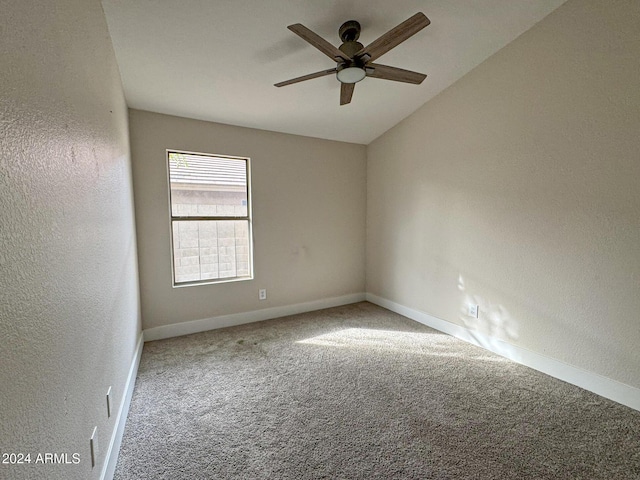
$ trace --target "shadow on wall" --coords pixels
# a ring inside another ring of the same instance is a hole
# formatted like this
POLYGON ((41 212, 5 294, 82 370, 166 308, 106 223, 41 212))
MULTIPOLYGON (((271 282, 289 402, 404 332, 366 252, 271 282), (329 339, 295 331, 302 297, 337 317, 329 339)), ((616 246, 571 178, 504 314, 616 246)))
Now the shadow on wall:
POLYGON ((466 291, 465 280, 461 273, 458 278, 458 288, 463 294, 463 298, 459 312, 459 319, 467 330, 478 331, 494 339, 508 341, 516 341, 519 337, 518 323, 513 319, 505 306, 499 303, 494 303, 480 295, 472 294, 466 291), (469 305, 478 305, 478 319, 468 315, 468 311, 469 305))
MULTIPOLYGON (((594 372, 633 385, 633 381, 617 377, 610 372, 624 371, 629 365, 638 363, 637 359, 613 345, 616 337, 609 335, 602 335, 602 332, 588 328, 588 324, 582 324, 562 315, 554 315, 550 312, 534 306, 531 302, 521 298, 510 298, 514 305, 526 310, 539 324, 545 326, 543 336, 533 340, 540 342, 541 348, 533 351, 538 354, 583 369, 577 360, 568 356, 573 353, 574 345, 583 345, 587 351, 604 350, 608 351, 610 371, 594 372), (557 339, 570 334, 571 339, 557 344, 557 339), (558 355, 558 348, 567 355, 558 355), (552 350, 552 341, 555 343, 556 352, 552 350)), ((520 323, 513 318, 503 303, 493 303, 490 298, 469 292, 463 274, 458 275, 457 288, 462 293, 458 313, 458 319, 465 330, 454 334, 459 338, 497 353, 517 362, 523 362, 522 350, 529 350, 528 347, 513 348, 521 338, 520 323), (468 315, 468 305, 478 305, 479 313, 478 318, 468 315)))

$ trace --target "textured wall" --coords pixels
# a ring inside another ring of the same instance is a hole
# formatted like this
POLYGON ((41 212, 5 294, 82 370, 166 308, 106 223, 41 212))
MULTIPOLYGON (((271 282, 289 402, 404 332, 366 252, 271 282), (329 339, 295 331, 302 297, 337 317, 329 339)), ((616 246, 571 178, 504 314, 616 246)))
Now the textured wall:
POLYGON ((413 308, 636 387, 640 387, 640 195, 640 90, 637 83, 640 76, 640 1, 575 0, 564 5, 368 147, 367 291, 413 308), (480 318, 474 321, 464 313, 467 301, 480 304, 480 318))
POLYGON ((74 0, 40 1, 4 0, 0 22, 0 269, 0 452, 32 453, 31 466, 0 465, 0 479, 97 479, 114 426, 114 416, 107 420, 105 394, 111 385, 114 399, 113 410, 117 412, 140 328, 135 241, 126 104, 100 1, 74 0), (79 453, 79 465, 35 465, 36 453, 79 453), (99 466, 91 470, 88 441, 94 426, 98 426, 99 466))
POLYGON ((366 182, 365 146, 217 124, 130 109, 130 124, 141 286, 142 315, 144 328, 298 303, 364 292, 364 258, 366 182), (251 158, 254 253, 254 280, 208 285, 172 288, 166 148, 251 158), (268 300, 258 301, 258 288, 268 289, 268 300))

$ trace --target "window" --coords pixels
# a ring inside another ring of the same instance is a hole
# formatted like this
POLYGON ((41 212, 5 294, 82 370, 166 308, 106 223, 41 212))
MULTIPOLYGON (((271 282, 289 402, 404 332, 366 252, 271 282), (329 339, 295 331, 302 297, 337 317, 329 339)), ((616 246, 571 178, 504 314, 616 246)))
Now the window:
POLYGON ((247 279, 252 278, 252 252, 250 182, 249 158, 232 157, 175 151, 168 151, 173 265, 173 280, 174 286, 247 279))

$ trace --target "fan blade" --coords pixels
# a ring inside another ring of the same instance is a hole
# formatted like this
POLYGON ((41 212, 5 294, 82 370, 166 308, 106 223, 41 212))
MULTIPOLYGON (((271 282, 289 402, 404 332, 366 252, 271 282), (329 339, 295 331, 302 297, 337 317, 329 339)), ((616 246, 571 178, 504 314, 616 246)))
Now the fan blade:
POLYGON ((276 87, 280 87, 293 84, 307 80, 317 78, 335 73, 337 69, 333 68, 334 69, 325 70, 306 75, 285 81, 274 84, 276 87))
POLYGON ((374 60, 409 38, 430 24, 430 21, 423 13, 419 12, 386 33, 373 42, 356 53, 354 57, 361 58, 367 56, 365 61, 369 62, 374 60))
POLYGON ((420 73, 399 68, 383 65, 371 63, 368 63, 365 68, 368 77, 376 78, 395 81, 414 84, 421 84, 423 80, 427 77, 427 75, 420 73), (374 70, 369 70, 370 67, 374 70))
POLYGON ((340 100, 340 105, 350 104, 355 87, 355 83, 341 83, 340 100))
POLYGON ((301 24, 294 24, 287 27, 290 30, 296 34, 336 62, 345 61, 351 61, 351 58, 336 47, 306 27, 301 24))

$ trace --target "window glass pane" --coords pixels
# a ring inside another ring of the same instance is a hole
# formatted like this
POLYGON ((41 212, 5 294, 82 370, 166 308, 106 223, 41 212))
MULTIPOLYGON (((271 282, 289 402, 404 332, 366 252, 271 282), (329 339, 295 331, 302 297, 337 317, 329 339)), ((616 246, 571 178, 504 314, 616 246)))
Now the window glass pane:
POLYGON ((247 204, 247 162, 242 159, 224 158, 213 156, 169 152, 169 172, 171 195, 171 208, 173 216, 224 216, 235 217, 248 215, 247 204))
POLYGON ((250 275, 249 228, 248 221, 244 220, 200 221, 177 221, 172 221, 175 283, 179 283, 212 279, 219 279, 241 277, 246 277, 250 275))

